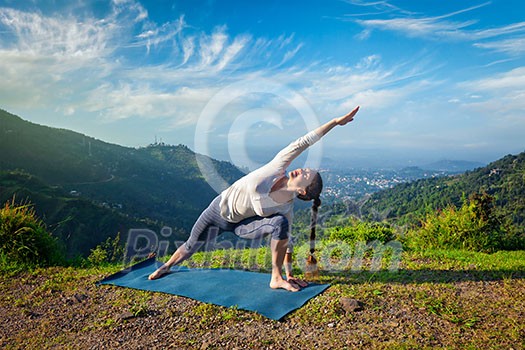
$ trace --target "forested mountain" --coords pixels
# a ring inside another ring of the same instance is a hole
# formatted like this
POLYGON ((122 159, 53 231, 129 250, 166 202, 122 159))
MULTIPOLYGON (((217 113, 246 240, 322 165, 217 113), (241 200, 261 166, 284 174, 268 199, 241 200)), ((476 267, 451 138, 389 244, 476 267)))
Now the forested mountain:
POLYGON ((115 210, 98 205, 87 199, 71 195, 59 187, 50 187, 34 176, 29 174, 15 171, 0 172, 0 199, 1 203, 9 202, 10 206, 13 201, 19 205, 32 204, 37 216, 45 222, 47 230, 57 238, 66 255, 70 257, 80 256, 89 253, 89 249, 99 244, 110 236, 115 236, 119 231, 123 236, 129 228, 143 228, 156 229, 155 222, 137 220, 115 210))
MULTIPOLYGON (((124 234, 138 222, 147 223, 148 227, 155 229, 165 225, 173 228, 178 235, 175 239, 183 239, 200 213, 216 194, 203 178, 197 165, 195 153, 183 145, 173 146, 157 144, 137 149, 110 144, 72 131, 43 126, 28 122, 0 109, 0 171, 4 171, 0 184, 0 199, 4 202, 17 193, 17 198, 32 201, 48 225, 53 226, 58 237, 69 237, 74 241, 87 241, 77 235, 97 237, 113 236, 120 230, 124 234), (50 204, 50 198, 62 198, 59 203, 50 204), (101 223, 102 218, 107 216, 108 225, 101 223), (70 223, 70 226, 57 224, 62 221, 70 223), (64 211, 58 210, 58 206, 70 209, 64 211), (78 204, 78 210, 72 210, 78 204)), ((211 160, 221 176, 231 182, 242 176, 242 172, 229 163, 211 160)), ((93 245, 89 244, 81 247, 68 248, 86 254, 93 245)))
POLYGON ((449 205, 461 206, 463 198, 467 198, 474 193, 487 193, 494 198, 493 204, 497 213, 507 220, 525 230, 525 151, 517 155, 508 155, 484 167, 458 175, 429 179, 424 179, 398 185, 393 188, 376 193, 364 204, 362 211, 365 216, 380 216, 388 218, 398 218, 409 219, 425 212, 442 209, 449 205))
MULTIPOLYGON (((16 196, 17 201, 33 203, 37 212, 43 219, 51 232, 60 238, 70 256, 78 254, 84 255, 108 237, 114 237, 119 231, 124 236, 130 228, 149 228, 158 232, 163 225, 173 228, 172 240, 184 239, 198 216, 216 194, 204 179, 197 165, 195 153, 184 145, 172 146, 158 144, 136 149, 107 143, 75 132, 33 124, 0 109, 0 201, 4 203, 16 196)), ((486 192, 493 197, 497 213, 505 220, 514 224, 521 230, 525 230, 525 152, 518 155, 509 155, 484 167, 453 176, 419 180, 398 185, 393 188, 376 193, 369 200, 356 203, 334 204, 333 208, 324 207, 322 212, 339 214, 360 212, 366 219, 393 219, 402 222, 415 222, 422 214, 444 208, 450 205, 460 206, 463 200, 474 193, 486 192)), ((230 163, 211 160, 220 175, 230 183, 244 174, 230 163)), ((309 222, 309 209, 298 211, 294 224, 306 227, 309 222)))

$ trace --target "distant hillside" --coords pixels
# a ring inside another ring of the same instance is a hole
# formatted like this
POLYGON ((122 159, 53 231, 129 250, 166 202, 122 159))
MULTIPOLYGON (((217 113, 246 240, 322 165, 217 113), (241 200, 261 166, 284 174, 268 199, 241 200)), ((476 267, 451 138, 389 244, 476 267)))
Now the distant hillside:
MULTIPOLYGON (((60 196, 66 195, 75 197, 79 202, 83 199, 100 208, 110 209, 130 219, 121 229, 133 228, 125 226, 133 222, 152 222, 157 228, 166 224, 181 234, 173 239, 179 239, 187 233, 200 213, 216 194, 206 182, 198 169, 194 152, 185 146, 171 146, 159 144, 137 149, 110 144, 75 132, 43 126, 28 122, 0 109, 0 171, 8 171, 19 170, 35 176, 42 181, 42 188, 58 188, 61 192, 60 196)), ((232 182, 244 174, 230 163, 211 160, 226 181, 232 182)), ((95 227, 90 220, 98 221, 97 217, 83 218, 80 210, 74 215, 70 213, 62 219, 72 221, 77 220, 79 225, 95 227)), ((4 186, 0 189, 2 199, 9 198, 15 193, 22 193, 26 188, 20 183, 16 189, 4 186)), ((40 193, 38 189, 32 188, 23 195, 35 203, 40 193)), ((93 231, 77 229, 74 235, 93 235, 93 231)), ((117 232, 103 232, 99 235, 114 236, 117 232)), ((84 254, 89 251, 87 246, 80 249, 84 254)), ((61 215, 57 215, 54 221, 58 222, 61 215)), ((49 220, 49 214, 43 213, 45 217, 49 220)))
POLYGON ((393 188, 374 194, 362 209, 365 215, 374 216, 378 215, 389 218, 401 218, 421 214, 426 211, 439 209, 451 204, 458 206, 462 203, 462 199, 476 192, 486 192, 495 198, 494 204, 498 212, 511 222, 525 229, 525 152, 517 155, 509 155, 484 167, 458 175, 453 176, 419 180, 412 182, 398 185, 393 188))
POLYGON ((113 209, 94 204, 92 201, 69 194, 59 187, 50 187, 32 175, 19 172, 0 172, 0 203, 10 202, 14 200, 16 204, 26 204, 30 201, 39 217, 46 223, 47 230, 57 237, 68 258, 88 254, 90 249, 107 239, 108 235, 114 237, 119 231, 123 240, 128 228, 143 228, 156 229, 155 224, 151 222, 142 222, 129 217, 113 209))
POLYGON ((473 170, 477 168, 485 167, 485 164, 477 162, 466 161, 456 160, 442 160, 428 164, 426 164, 419 167, 425 170, 432 170, 452 172, 458 173, 473 170))

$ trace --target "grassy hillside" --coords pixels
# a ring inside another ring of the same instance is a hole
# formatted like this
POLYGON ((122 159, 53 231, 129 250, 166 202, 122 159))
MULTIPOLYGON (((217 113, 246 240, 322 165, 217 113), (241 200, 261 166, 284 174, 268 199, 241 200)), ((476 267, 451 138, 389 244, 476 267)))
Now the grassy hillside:
MULTIPOLYGON (((1 200, 10 199, 13 195, 33 202, 52 231, 60 227, 59 236, 68 240, 67 247, 72 252, 88 253, 92 243, 102 237, 115 236, 115 229, 126 231, 130 228, 137 228, 136 222, 152 224, 152 229, 166 225, 173 228, 177 235, 172 239, 179 239, 187 234, 195 219, 216 194, 203 178, 197 166, 194 152, 184 146, 153 145, 137 149, 110 144, 75 132, 43 126, 28 122, 0 109, 0 171, 9 172, 20 170, 39 179, 41 183, 37 185, 26 178, 7 175, 6 184, 0 184, 1 200)), ((233 181, 243 174, 230 163, 211 160, 226 181, 233 181)))
POLYGON ((442 209, 450 205, 460 206, 464 199, 475 193, 486 193, 494 197, 493 204, 498 215, 508 222, 512 223, 522 230, 525 230, 525 152, 517 155, 509 155, 484 167, 458 175, 443 178, 425 179, 398 185, 391 189, 385 190, 375 194, 367 201, 362 209, 365 215, 371 216, 375 213, 381 213, 388 218, 408 221, 426 212, 442 209))
POLYGON ((87 199, 71 195, 59 187, 50 187, 34 176, 26 173, 16 172, 0 172, 0 203, 13 202, 17 204, 31 204, 39 218, 45 222, 47 231, 57 238, 64 253, 69 258, 87 255, 90 251, 108 237, 115 237, 118 232, 125 234, 129 228, 148 228, 153 229, 157 228, 154 222, 136 220, 116 210, 98 205, 87 199))

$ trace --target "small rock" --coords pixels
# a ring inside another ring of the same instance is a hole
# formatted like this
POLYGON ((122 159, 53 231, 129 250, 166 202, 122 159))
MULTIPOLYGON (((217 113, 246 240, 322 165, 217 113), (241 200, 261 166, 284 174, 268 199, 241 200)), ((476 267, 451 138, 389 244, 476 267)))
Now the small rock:
POLYGON ((344 310, 347 312, 355 312, 364 310, 364 304, 360 301, 355 299, 349 298, 341 298, 340 301, 344 310))
POLYGON ((126 312, 125 312, 121 314, 117 317, 117 319, 122 320, 127 320, 135 317, 136 316, 132 313, 128 311, 126 312))
POLYGON ((74 298, 78 301, 77 302, 81 303, 88 298, 88 296, 84 294, 74 294, 74 298))
POLYGON ((21 312, 24 314, 30 319, 34 319, 40 317, 38 316, 42 316, 41 315, 30 310, 25 309, 21 312))

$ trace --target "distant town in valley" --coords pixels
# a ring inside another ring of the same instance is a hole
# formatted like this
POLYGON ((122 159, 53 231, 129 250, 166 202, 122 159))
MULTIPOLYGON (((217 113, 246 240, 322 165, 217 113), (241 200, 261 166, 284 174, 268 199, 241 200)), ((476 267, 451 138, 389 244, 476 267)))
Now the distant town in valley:
POLYGON ((452 176, 461 172, 446 170, 425 170, 418 167, 409 167, 401 169, 359 169, 337 170, 329 169, 321 171, 324 183, 323 196, 325 200, 332 201, 345 198, 350 198, 356 200, 384 189, 391 188, 398 184, 413 181, 424 178, 430 178, 448 176, 452 176))

